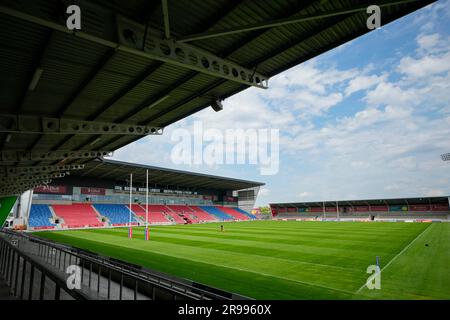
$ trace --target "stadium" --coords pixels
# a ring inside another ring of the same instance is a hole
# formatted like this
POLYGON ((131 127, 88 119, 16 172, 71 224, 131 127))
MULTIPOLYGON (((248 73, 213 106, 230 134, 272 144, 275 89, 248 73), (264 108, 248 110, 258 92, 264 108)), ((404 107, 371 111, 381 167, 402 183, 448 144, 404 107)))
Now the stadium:
POLYGON ((114 152, 145 137, 162 136, 167 127, 210 107, 217 112, 223 109, 222 101, 249 88, 266 89, 270 87, 270 78, 370 32, 367 23, 367 6, 376 4, 383 10, 383 24, 387 24, 432 4, 432 0, 374 1, 226 1, 171 1, 46 0, 23 2, 0 0, 1 69, 0 162, 0 300, 405 300, 449 300, 450 196, 436 196, 303 202, 299 200, 270 203, 271 214, 264 214, 255 209, 260 191, 266 184, 264 176, 258 181, 200 173, 109 159, 114 152), (69 6, 75 4, 82 9, 82 27, 70 29, 69 6))

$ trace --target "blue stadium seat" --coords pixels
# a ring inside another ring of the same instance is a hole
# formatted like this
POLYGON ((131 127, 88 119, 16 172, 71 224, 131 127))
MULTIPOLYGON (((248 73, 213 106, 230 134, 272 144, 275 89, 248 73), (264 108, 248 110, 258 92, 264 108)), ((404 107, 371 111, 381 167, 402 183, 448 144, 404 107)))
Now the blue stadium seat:
MULTIPOLYGON (((103 216, 109 219, 111 224, 125 224, 129 223, 129 209, 127 206, 118 204, 93 204, 94 208, 103 216)), ((132 224, 137 222, 133 212, 132 215, 132 224)))
POLYGON ((234 220, 234 218, 227 214, 221 211, 217 208, 213 206, 199 206, 201 209, 211 214, 216 217, 220 220, 223 221, 234 220))
POLYGON ((33 228, 51 227, 55 227, 57 225, 50 222, 50 219, 53 217, 48 205, 44 205, 34 204, 31 207, 29 218, 29 226, 33 228))
POLYGON ((243 210, 237 207, 234 208, 234 209, 247 216, 251 219, 254 220, 258 218, 254 215, 245 211, 246 210, 243 210))

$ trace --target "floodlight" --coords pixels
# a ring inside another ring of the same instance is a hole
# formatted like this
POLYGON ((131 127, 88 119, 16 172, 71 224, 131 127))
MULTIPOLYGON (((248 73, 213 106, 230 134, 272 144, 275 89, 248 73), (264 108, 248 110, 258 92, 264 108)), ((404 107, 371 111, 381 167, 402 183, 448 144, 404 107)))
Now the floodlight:
POLYGON ((221 101, 218 99, 214 101, 213 101, 211 105, 211 106, 215 112, 218 112, 223 110, 223 106, 221 101))

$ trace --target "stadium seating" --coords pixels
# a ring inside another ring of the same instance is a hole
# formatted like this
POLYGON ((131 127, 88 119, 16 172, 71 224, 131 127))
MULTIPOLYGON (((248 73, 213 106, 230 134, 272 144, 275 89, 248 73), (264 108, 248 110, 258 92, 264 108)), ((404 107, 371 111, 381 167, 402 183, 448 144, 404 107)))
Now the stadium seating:
POLYGON ((200 208, 196 206, 189 206, 189 208, 193 211, 191 215, 195 215, 200 221, 209 222, 218 221, 218 220, 215 216, 211 215, 205 211, 200 208))
POLYGON ((195 215, 196 214, 192 212, 190 213, 185 213, 184 216, 185 216, 193 223, 201 223, 201 220, 195 215))
MULTIPOLYGON (((94 207, 99 213, 101 215, 109 219, 110 223, 114 226, 128 225, 130 218, 129 209, 126 205, 112 204, 95 204, 94 207)), ((132 225, 137 225, 138 223, 135 217, 132 213, 131 220, 132 225)))
MULTIPOLYGON (((149 205, 148 208, 148 223, 153 224, 167 224, 171 222, 166 216, 164 213, 170 210, 164 207, 166 206, 154 205, 149 205)), ((141 206, 137 204, 133 204, 132 206, 132 210, 136 215, 140 217, 145 221, 146 214, 145 205, 141 206)))
POLYGON ((165 212, 172 211, 165 205, 159 205, 151 204, 153 205, 149 205, 149 211, 152 212, 165 212))
MULTIPOLYGON (((101 221, 101 217, 106 217, 112 226, 125 226, 129 224, 129 205, 117 204, 86 204, 79 203, 68 205, 34 205, 30 215, 30 228, 53 228, 57 225, 50 223, 52 213, 49 207, 53 208, 55 215, 62 220, 61 226, 68 228, 103 227, 108 224, 101 221)), ((174 223, 179 224, 239 220, 245 220, 256 219, 256 217, 238 208, 218 206, 199 206, 177 205, 163 205, 149 204, 148 209, 148 222, 151 224, 167 224, 174 223)), ((133 225, 139 225, 139 221, 145 221, 146 212, 145 205, 135 204, 131 204, 132 215, 131 220, 133 225)))
POLYGON ((178 224, 185 224, 186 222, 177 212, 169 211, 167 211, 166 214, 172 217, 174 221, 178 224))
POLYGON ((246 215, 242 214, 241 212, 237 211, 233 208, 229 207, 217 206, 216 208, 232 217, 237 220, 249 220, 250 218, 246 215))
POLYGON ((404 212, 392 212, 378 213, 376 216, 377 219, 434 219, 445 220, 447 217, 447 212, 413 212, 408 211, 404 212))
POLYGON ((213 206, 199 206, 200 209, 204 210, 209 213, 213 215, 221 221, 225 221, 234 220, 234 217, 231 216, 223 212, 217 208, 213 206))
POLYGON ((258 218, 254 215, 245 211, 246 210, 243 210, 237 207, 234 208, 234 209, 243 214, 247 216, 251 219, 254 220, 258 218))
MULTIPOLYGON (((137 204, 132 204, 131 207, 132 211, 137 215, 141 216, 144 215, 145 217, 146 212, 145 207, 142 206, 137 204)), ((129 205, 127 205, 126 207, 128 210, 129 206, 129 205)), ((149 205, 149 212, 151 212, 150 207, 149 205)))
POLYGON ((177 223, 199 223, 201 222, 201 219, 197 216, 195 214, 194 210, 188 206, 184 205, 167 205, 167 207, 174 213, 168 212, 172 217, 176 215, 174 218, 177 223), (183 221, 183 222, 180 221, 179 219, 180 215, 183 221))
POLYGON ((64 227, 72 228, 95 227, 103 227, 104 223, 99 220, 95 211, 90 204, 73 204, 69 205, 51 205, 56 215, 64 220, 64 224, 61 225, 64 227))
POLYGON ((168 205, 166 206, 172 210, 172 211, 176 212, 185 213, 190 213, 194 211, 188 206, 186 205, 168 205))
POLYGON ((29 226, 34 229, 36 230, 43 229, 52 229, 57 225, 50 222, 50 219, 53 217, 49 207, 47 205, 43 205, 33 204, 31 207, 29 218, 29 226))

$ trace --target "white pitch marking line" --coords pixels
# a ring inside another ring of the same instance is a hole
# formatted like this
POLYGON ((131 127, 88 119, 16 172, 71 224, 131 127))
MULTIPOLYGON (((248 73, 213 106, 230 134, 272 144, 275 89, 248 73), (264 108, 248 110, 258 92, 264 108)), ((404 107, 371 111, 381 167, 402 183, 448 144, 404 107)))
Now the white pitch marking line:
MULTIPOLYGON (((432 224, 431 222, 430 225, 426 228, 414 239, 406 246, 404 247, 402 251, 401 251, 395 256, 380 270, 380 274, 389 266, 391 265, 393 261, 394 261, 401 255, 415 242, 429 229, 432 224)), ((354 293, 357 294, 365 287, 366 287, 366 283, 365 283, 354 293)))

